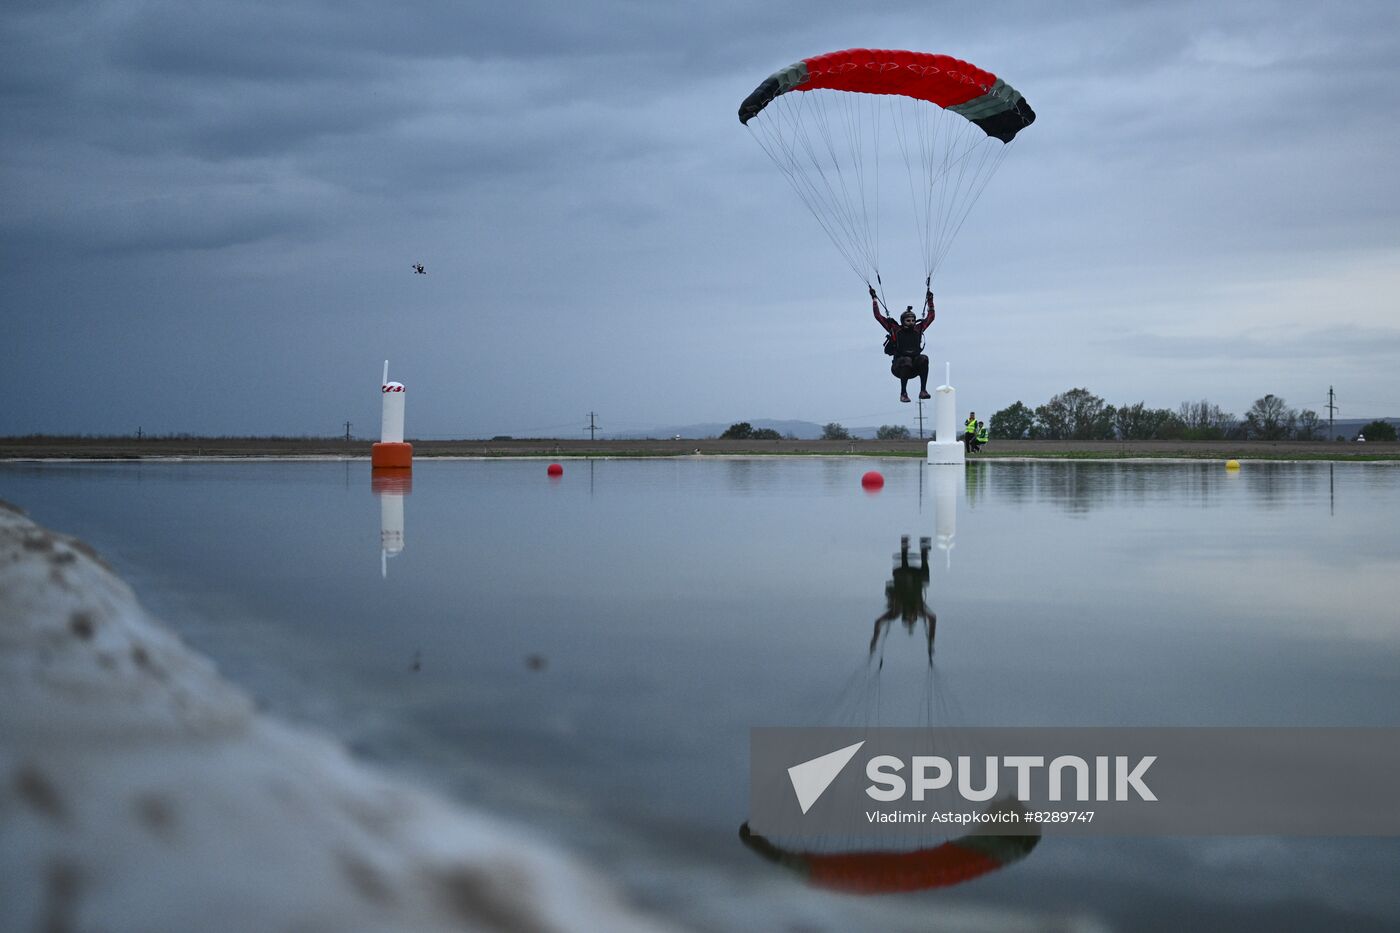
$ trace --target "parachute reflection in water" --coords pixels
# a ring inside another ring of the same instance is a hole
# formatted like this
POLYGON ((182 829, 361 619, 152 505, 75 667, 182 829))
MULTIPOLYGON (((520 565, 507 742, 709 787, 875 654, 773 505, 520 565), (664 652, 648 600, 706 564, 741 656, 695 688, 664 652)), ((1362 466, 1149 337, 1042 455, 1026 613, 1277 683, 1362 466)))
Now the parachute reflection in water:
MULTIPOLYGON (((913 849, 890 848, 856 828, 854 833, 783 841, 755 831, 747 820, 739 827, 739 838, 745 847, 765 860, 794 873, 814 887, 861 895, 897 894, 953 886, 992 873, 1031 854, 1041 839, 1039 824, 1026 822, 1024 805, 1011 797, 992 801, 983 812, 989 817, 973 832, 952 839, 938 832, 938 825, 930 824, 930 838, 913 849)), ((927 693, 923 702, 925 729, 937 719, 947 724, 955 718, 935 684, 934 649, 937 619, 924 594, 930 582, 929 559, 933 539, 921 536, 917 559, 912 552, 910 535, 902 535, 890 580, 884 585, 886 611, 877 618, 865 661, 844 693, 838 717, 843 725, 864 724, 867 729, 896 724, 886 719, 883 709, 910 710, 897 690, 892 698, 882 680, 886 676, 885 650, 892 623, 899 618, 912 636, 920 619, 924 624, 926 665, 920 664, 927 693)))
MULTIPOLYGON (((767 860, 795 872, 813 886, 853 894, 869 895, 904 893, 957 885, 997 870, 1028 855, 1040 842, 1039 826, 1030 823, 1021 835, 1009 835, 992 830, 971 833, 931 847, 904 851, 865 849, 828 852, 782 848, 763 836, 752 833, 747 822, 740 827, 740 838, 745 846, 767 860)), ((1015 813, 1024 818, 1025 810, 1017 801, 1003 801, 994 805, 993 810, 1015 813)))
POLYGON ((740 106, 739 117, 786 177, 853 270, 868 284, 880 280, 879 216, 881 168, 906 177, 926 278, 934 273, 971 208, 1002 161, 1017 133, 1035 120, 1035 113, 1019 92, 991 73, 950 56, 911 51, 851 49, 805 59, 768 77, 740 106))

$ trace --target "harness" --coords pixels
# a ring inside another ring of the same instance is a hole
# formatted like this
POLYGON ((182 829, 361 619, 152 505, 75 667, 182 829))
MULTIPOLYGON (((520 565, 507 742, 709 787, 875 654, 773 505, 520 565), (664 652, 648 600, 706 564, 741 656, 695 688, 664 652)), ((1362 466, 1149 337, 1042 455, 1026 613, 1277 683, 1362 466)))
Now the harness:
POLYGON ((917 327, 908 328, 898 326, 893 332, 887 332, 884 347, 885 355, 896 356, 916 356, 924 350, 923 334, 917 327))

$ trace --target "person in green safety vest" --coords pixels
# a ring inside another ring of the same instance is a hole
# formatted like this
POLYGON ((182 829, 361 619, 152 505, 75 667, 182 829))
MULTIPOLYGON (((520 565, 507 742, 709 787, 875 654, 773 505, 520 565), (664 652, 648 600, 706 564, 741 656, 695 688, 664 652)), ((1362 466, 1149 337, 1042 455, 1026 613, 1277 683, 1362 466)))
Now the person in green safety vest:
POLYGON ((980 451, 982 445, 986 444, 989 439, 988 430, 986 426, 982 421, 978 421, 976 427, 974 447, 974 451, 980 451))
POLYGON ((975 412, 970 412, 964 426, 964 431, 961 439, 963 440, 965 448, 965 452, 971 452, 973 443, 975 439, 977 420, 975 416, 975 412))

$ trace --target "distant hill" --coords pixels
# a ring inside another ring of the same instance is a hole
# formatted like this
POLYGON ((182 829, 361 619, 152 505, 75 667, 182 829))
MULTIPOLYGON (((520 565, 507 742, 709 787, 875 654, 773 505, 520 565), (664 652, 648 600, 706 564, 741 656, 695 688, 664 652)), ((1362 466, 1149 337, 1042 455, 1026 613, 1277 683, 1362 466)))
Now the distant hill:
MULTIPOLYGON (((1349 440, 1354 439, 1361 427, 1374 421, 1383 421, 1396 428, 1400 433, 1400 418, 1387 417, 1383 418, 1364 418, 1334 419, 1334 436, 1345 438, 1349 440)), ((1324 419, 1323 426, 1324 433, 1328 428, 1324 419)))

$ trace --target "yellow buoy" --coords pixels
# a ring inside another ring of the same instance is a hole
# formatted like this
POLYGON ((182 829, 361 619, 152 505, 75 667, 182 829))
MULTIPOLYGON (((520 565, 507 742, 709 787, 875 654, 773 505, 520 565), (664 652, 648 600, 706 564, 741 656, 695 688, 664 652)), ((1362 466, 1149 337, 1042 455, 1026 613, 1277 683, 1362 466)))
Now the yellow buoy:
POLYGON ((1237 460, 1231 459, 1226 462, 1225 467, 1228 470, 1236 470, 1240 469, 1240 465, 1237 460))

